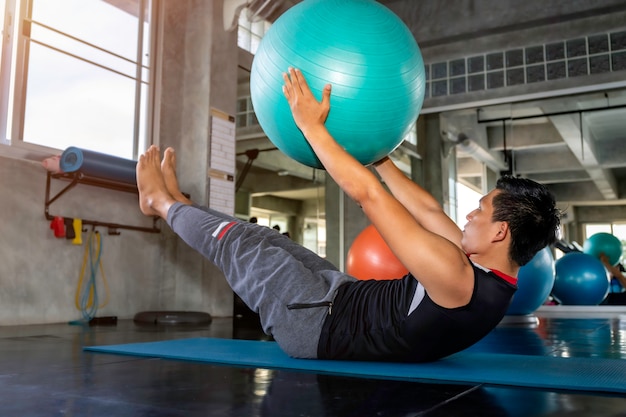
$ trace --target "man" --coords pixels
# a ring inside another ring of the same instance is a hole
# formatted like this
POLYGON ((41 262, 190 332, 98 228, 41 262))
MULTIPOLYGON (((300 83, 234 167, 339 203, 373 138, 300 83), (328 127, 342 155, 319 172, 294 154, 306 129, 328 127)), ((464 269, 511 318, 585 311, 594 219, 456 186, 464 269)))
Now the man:
POLYGON ((610 305, 626 305, 626 294, 623 290, 626 286, 626 276, 624 276, 624 266, 620 263, 613 265, 611 264, 607 255, 603 253, 600 253, 599 258, 609 273, 611 278, 609 292, 601 304, 610 305))
POLYGON ((259 314, 264 331, 272 335, 286 353, 294 357, 334 359, 407 361, 432 361, 466 348, 482 338, 501 320, 515 291, 517 272, 535 253, 555 240, 560 217, 553 196, 542 186, 529 180, 508 177, 500 180, 496 188, 482 198, 478 208, 467 216, 468 223, 462 232, 427 192, 411 181, 387 157, 375 164, 375 168, 392 193, 387 192, 376 176, 347 153, 330 135, 324 125, 330 109, 330 85, 324 88, 322 102, 315 99, 300 71, 291 68, 284 75, 284 92, 295 121, 327 171, 348 196, 358 203, 393 252, 410 272, 407 276, 388 281, 359 281, 343 273, 328 262, 282 235, 194 204, 180 192, 175 174, 175 152, 169 147, 161 160, 157 147, 151 147, 137 162, 137 176, 141 209, 144 214, 162 217, 182 239, 221 269, 232 288, 251 309, 259 314))

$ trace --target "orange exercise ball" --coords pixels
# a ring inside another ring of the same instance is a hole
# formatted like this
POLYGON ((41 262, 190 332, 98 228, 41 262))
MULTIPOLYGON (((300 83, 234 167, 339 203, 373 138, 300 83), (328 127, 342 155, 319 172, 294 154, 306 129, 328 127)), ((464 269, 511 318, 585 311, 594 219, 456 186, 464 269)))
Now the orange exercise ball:
POLYGON ((357 236, 349 250, 347 255, 346 266, 346 272, 356 278, 364 280, 369 279, 395 279, 400 278, 407 274, 408 270, 405 268, 391 251, 377 230, 373 225, 369 225, 357 236))

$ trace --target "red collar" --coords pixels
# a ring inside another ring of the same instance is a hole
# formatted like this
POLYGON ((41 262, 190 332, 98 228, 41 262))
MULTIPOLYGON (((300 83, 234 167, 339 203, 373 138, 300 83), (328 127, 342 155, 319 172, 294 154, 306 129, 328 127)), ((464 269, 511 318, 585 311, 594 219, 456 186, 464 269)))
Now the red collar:
POLYGON ((517 278, 506 274, 500 271, 493 269, 490 270, 499 277, 511 284, 513 285, 517 285, 518 278, 517 280, 517 278))

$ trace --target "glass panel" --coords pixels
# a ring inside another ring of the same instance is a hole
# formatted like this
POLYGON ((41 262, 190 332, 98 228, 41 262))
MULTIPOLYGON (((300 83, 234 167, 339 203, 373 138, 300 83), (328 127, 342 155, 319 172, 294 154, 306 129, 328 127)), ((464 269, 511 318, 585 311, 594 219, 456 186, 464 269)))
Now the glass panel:
POLYGON ((605 52, 609 52, 609 46, 608 39, 606 33, 601 35, 591 36, 588 38, 588 42, 589 54, 593 54, 605 52))
POLYGON ((246 10, 242 10, 239 15, 238 22, 239 31, 246 29, 249 33, 251 26, 251 22, 248 20, 247 15, 247 8, 246 10))
POLYGON ((471 73, 481 72, 484 71, 484 58, 481 54, 481 56, 477 56, 469 58, 468 61, 468 72, 471 73))
POLYGON ((64 149, 71 145, 128 158, 133 158, 135 84, 133 80, 65 55, 58 53, 40 45, 31 44, 30 54, 24 128, 24 141, 64 149))
POLYGON ((507 70, 506 72, 507 82, 507 86, 511 86, 515 85, 524 84, 524 69, 522 68, 514 68, 516 69, 507 70))
POLYGON ((587 75, 588 71, 587 64, 587 58, 579 58, 581 59, 568 60, 568 77, 574 77, 576 76, 587 75))
POLYGON ((620 53, 613 53, 612 56, 612 69, 613 71, 626 70, 626 52, 622 52, 620 53))
POLYGON ((60 149, 75 146, 132 159, 136 157, 135 137, 141 150, 146 146, 147 125, 150 36, 148 17, 150 1, 132 0, 114 3, 98 0, 33 0, 32 13, 33 22, 30 26, 30 42, 26 59, 27 64, 22 139, 27 142, 60 149), (139 45, 139 24, 140 5, 146 5, 142 43, 139 45), (134 119, 139 105, 139 120, 134 119))
POLYGON ((565 63, 563 62, 557 62, 553 63, 549 63, 547 66, 547 76, 548 80, 557 79, 566 77, 566 70, 565 63))
POLYGON ((457 223, 462 229, 467 221, 467 215, 478 207, 481 194, 473 190, 460 182, 456 182, 457 201, 456 202, 456 213, 457 223))
POLYGON ((626 49, 626 31, 621 31, 623 32, 615 32, 610 34, 611 44, 611 50, 614 51, 626 49))
POLYGON ((502 71, 495 71, 497 72, 488 73, 487 76, 487 86, 489 89, 503 87, 504 85, 504 72, 502 71))
POLYGON ((611 224, 586 224, 585 227, 585 234, 584 238, 585 240, 589 238, 591 236, 597 233, 611 233, 611 224))
POLYGON ((502 52, 498 52, 496 53, 492 53, 487 55, 487 70, 491 70, 503 68, 503 56, 502 52))
POLYGON ((253 55, 256 54, 257 51, 260 44, 261 38, 257 36, 253 35, 252 35, 250 39, 250 47, 249 52, 253 54, 253 55))
POLYGON ((515 49, 517 50, 512 50, 506 51, 506 66, 509 67, 521 66, 523 64, 524 58, 523 50, 521 49, 515 49))
POLYGON ((0 42, 0 74, 2 70, 2 59, 1 59, 4 46, 4 39, 6 38, 5 31, 6 31, 5 24, 5 18, 6 0, 0 0, 0 28, 2 35, 2 42, 0 42))
POLYGON ((239 113, 247 111, 247 99, 245 98, 239 98, 237 101, 237 110, 235 110, 239 113))
POLYGON ((556 42, 558 43, 546 44, 546 57, 548 61, 563 59, 565 55, 565 51, 563 42, 556 42))
POLYGON ((484 74, 479 74, 477 75, 473 75, 468 77, 468 90, 471 91, 478 91, 486 89, 485 88, 484 74))
POLYGON ((590 70, 592 74, 602 73, 606 72, 610 72, 611 68, 610 60, 608 55, 599 55, 597 56, 593 56, 589 58, 590 70))
POLYGON ((249 51, 250 47, 250 40, 251 36, 250 32, 241 26, 240 27, 238 31, 238 46, 243 49, 249 51))
POLYGON ((440 63, 436 63, 432 64, 432 79, 436 79, 445 78, 447 77, 447 63, 445 62, 438 62, 440 63))
POLYGON ((77 56, 94 63, 112 69, 130 77, 134 77, 136 69, 135 61, 125 60, 93 47, 77 40, 75 40, 41 26, 32 24, 31 38, 35 43, 39 43, 66 52, 71 55, 77 56))
POLYGON ((138 33, 137 27, 138 1, 129 1, 123 2, 128 11, 116 7, 105 1, 93 0, 34 0, 32 19, 79 39, 134 61, 136 60, 138 33))
POLYGON ((458 78, 454 78, 450 79, 450 93, 452 94, 456 94, 465 93, 466 91, 466 81, 465 77, 462 77, 458 78))
POLYGON ((458 59, 456 60, 450 61, 449 66, 449 70, 450 76, 455 76, 464 75, 465 73, 465 59, 458 59))
POLYGON ((535 65, 526 67, 526 74, 527 82, 530 83, 536 82, 545 81, 545 72, 544 65, 535 65))
POLYGON ((11 103, 11 98, 15 92, 15 87, 12 81, 15 76, 15 66, 11 62, 15 62, 18 42, 19 38, 16 34, 18 22, 15 21, 15 16, 20 14, 21 3, 16 0, 0 0, 0 28, 2 32, 2 40, 0 43, 0 109, 2 109, 0 116, 0 144, 10 144, 13 109, 11 103))
POLYGON ((567 46, 567 58, 575 57, 579 57, 587 55, 586 44, 585 38, 580 38, 578 39, 568 40, 566 44, 567 46))
POLYGON ((447 82, 445 79, 444 81, 440 81, 432 82, 431 86, 432 90, 432 97, 443 96, 447 95, 447 82))
POLYGON ((259 124, 258 120, 255 113, 248 113, 248 118, 247 125, 250 126, 255 126, 259 124))
POLYGON ((543 46, 535 46, 526 48, 525 53, 526 64, 532 64, 542 62, 544 61, 544 51, 543 46))
POLYGON ((149 107, 148 103, 149 93, 149 84, 141 84, 141 99, 142 107, 140 112, 139 129, 139 135, 137 147, 136 149, 133 149, 133 155, 128 158, 133 159, 137 159, 139 152, 149 147, 148 138, 148 122, 147 118, 149 107))
POLYGON ((265 29, 265 25, 264 21, 260 21, 252 23, 251 27, 251 31, 253 35, 255 35, 260 38, 264 35, 265 29))
POLYGON ((621 263, 623 264, 626 260, 626 223, 620 223, 616 224, 613 224, 613 235, 617 237, 622 243, 623 252, 622 253, 622 258, 621 263))

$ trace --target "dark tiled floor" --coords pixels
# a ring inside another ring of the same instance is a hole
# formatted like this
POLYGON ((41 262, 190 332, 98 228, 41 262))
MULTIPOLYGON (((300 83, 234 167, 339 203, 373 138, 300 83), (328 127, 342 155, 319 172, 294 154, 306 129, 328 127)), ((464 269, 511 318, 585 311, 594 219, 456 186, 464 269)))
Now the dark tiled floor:
MULTIPOLYGON (((427 416, 507 416, 516 417, 545 416, 626 416, 626 399, 618 396, 497 387, 371 380, 293 372, 238 368, 178 361, 89 353, 82 350, 85 345, 112 344, 194 337, 214 337, 255 339, 261 336, 254 322, 215 319, 210 325, 200 327, 178 326, 139 326, 131 321, 121 321, 115 326, 36 325, 32 326, 0 327, 0 417, 79 416, 105 417, 224 416, 250 417, 255 416, 396 416, 400 417, 427 416)), ((536 327, 506 325, 498 327, 481 343, 483 348, 505 353, 569 356, 626 358, 626 315, 615 314, 612 318, 570 318, 544 317, 536 327)))

